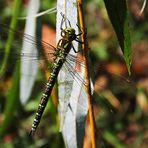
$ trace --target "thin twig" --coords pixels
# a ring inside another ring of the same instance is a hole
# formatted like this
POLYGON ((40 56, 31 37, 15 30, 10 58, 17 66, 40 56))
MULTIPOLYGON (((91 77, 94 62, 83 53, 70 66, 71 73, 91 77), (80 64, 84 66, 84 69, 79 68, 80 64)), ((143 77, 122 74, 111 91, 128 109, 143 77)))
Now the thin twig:
POLYGON ((88 99, 89 115, 90 124, 91 138, 92 144, 92 148, 96 148, 96 144, 95 131, 95 122, 93 109, 92 100, 91 92, 90 81, 89 69, 88 56, 88 41, 87 43, 85 28, 84 17, 82 5, 82 0, 77 0, 78 10, 79 16, 80 26, 82 30, 82 42, 84 42, 84 44, 82 44, 82 48, 84 52, 84 61, 87 68, 86 67, 85 74, 86 84, 89 84, 85 87, 88 99))

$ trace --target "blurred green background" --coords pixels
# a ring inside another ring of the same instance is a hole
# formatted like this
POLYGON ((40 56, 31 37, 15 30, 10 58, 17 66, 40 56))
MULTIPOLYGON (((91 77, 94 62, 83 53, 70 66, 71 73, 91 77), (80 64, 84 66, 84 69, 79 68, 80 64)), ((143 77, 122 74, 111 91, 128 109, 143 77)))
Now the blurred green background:
MULTIPOLYGON (((93 0, 91 1, 85 1, 84 5, 85 15, 85 19, 90 50, 90 59, 95 68, 95 81, 94 106, 96 125, 97 147, 110 148, 122 148, 126 147, 135 148, 148 148, 148 69, 148 52, 147 31, 147 24, 146 19, 148 16, 148 11, 147 7, 141 15, 139 13, 142 6, 142 2, 137 0, 128 0, 130 30, 132 43, 132 61, 133 59, 130 78, 128 75, 127 69, 119 46, 117 38, 108 17, 105 7, 104 2, 99 0, 93 0)), ((32 139, 28 136, 35 113, 46 81, 46 77, 44 72, 46 68, 41 68, 38 72, 35 84, 30 98, 26 104, 21 105, 18 92, 19 88, 19 67, 18 69, 19 62, 14 61, 14 63, 8 64, 7 70, 4 75, 0 78, 0 137, 0 147, 31 147, 65 147, 64 144, 61 133, 59 133, 59 123, 56 104, 53 99, 49 102, 34 139, 32 139)), ((0 3, 0 23, 9 24, 12 16, 12 10, 14 6, 14 1, 8 0, 7 1, 1 0, 0 3)), ((55 30, 56 14, 50 14, 48 15, 42 16, 42 23, 48 24, 50 30, 55 30)), ((56 6, 55 0, 44 0, 41 4, 40 12, 56 6)), ((86 131, 84 141, 84 147, 86 148, 91 146, 89 128, 86 128, 86 131)), ((23 0, 21 6, 21 12, 18 16, 26 16, 26 11, 27 1, 23 0)), ((23 31, 25 21, 18 20, 17 30, 23 31)), ((0 38, 0 50, 3 51, 6 43, 6 38, 0 38)), ((15 35, 13 40, 19 40, 15 35)), ((2 58, 0 55, 0 65, 2 62, 2 58)), ((90 127, 88 121, 86 127, 90 127)), ((9 29, 4 31, 9 31, 9 29)))

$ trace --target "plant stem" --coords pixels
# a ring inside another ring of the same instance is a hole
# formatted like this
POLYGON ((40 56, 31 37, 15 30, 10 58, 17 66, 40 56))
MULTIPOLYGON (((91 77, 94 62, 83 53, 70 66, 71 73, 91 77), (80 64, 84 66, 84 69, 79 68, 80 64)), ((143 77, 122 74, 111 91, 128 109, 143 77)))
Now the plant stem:
POLYGON ((89 69, 88 56, 88 43, 87 41, 85 29, 84 16, 82 5, 82 0, 77 0, 78 10, 79 15, 80 27, 82 30, 82 42, 84 42, 84 44, 82 44, 82 48, 84 52, 84 61, 87 68, 86 67, 85 74, 85 78, 87 86, 85 87, 88 99, 89 115, 90 124, 91 138, 92 144, 92 148, 96 148, 96 144, 95 131, 95 122, 93 109, 92 98, 91 94, 90 79, 89 69))
MULTIPOLYGON (((0 77, 3 75, 5 70, 7 66, 8 57, 10 52, 12 41, 13 43, 14 36, 14 32, 10 31, 9 32, 7 42, 5 48, 5 53, 2 65, 0 68, 0 77)), ((17 22, 18 18, 17 20, 19 13, 20 15, 21 5, 21 0, 15 0, 14 3, 13 9, 13 13, 10 25, 10 28, 15 30, 17 25, 17 22)))

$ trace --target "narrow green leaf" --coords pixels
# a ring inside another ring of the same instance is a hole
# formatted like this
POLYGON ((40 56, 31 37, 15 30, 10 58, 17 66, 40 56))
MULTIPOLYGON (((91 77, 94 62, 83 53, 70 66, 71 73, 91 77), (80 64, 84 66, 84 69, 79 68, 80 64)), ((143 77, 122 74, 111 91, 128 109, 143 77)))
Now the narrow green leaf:
POLYGON ((120 148, 125 148, 125 145, 121 142, 119 140, 117 136, 113 133, 109 131, 105 131, 103 134, 103 136, 105 139, 107 141, 112 144, 113 147, 120 148))
POLYGON ((2 137, 4 135, 8 128, 12 123, 12 118, 13 120, 14 113, 17 108, 18 103, 19 99, 19 84, 20 76, 19 78, 20 74, 20 66, 19 62, 17 62, 15 70, 13 76, 12 85, 8 93, 6 102, 5 107, 4 116, 5 118, 3 122, 0 127, 0 137, 2 137))
MULTIPOLYGON (((0 68, 0 77, 3 75, 5 70, 7 66, 7 61, 9 56, 10 48, 11 50, 11 45, 13 41, 14 37, 14 32, 10 31, 9 30, 9 34, 5 48, 5 55, 3 59, 2 66, 0 68)), ((15 30, 16 30, 17 20, 19 19, 17 19, 20 13, 21 7, 20 8, 21 4, 21 0, 15 0, 14 2, 13 13, 11 22, 10 27, 11 28, 15 30)))
POLYGON ((128 12, 127 7, 126 0, 104 0, 108 15, 115 31, 121 48, 124 55, 124 57, 128 70, 128 71, 130 75, 131 60, 131 56, 132 50, 131 45, 131 41, 129 27, 128 16, 128 12))

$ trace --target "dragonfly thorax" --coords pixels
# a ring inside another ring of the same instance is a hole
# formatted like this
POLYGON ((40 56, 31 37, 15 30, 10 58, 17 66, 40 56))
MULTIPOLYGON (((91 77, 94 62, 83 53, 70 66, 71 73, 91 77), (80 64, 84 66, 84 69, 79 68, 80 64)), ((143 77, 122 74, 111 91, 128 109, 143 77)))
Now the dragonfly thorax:
POLYGON ((56 52, 56 57, 58 57, 60 59, 65 59, 66 55, 67 55, 64 50, 59 48, 56 52))

